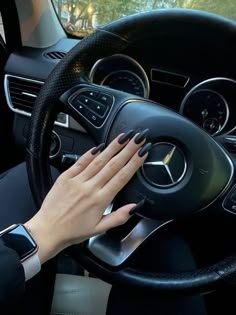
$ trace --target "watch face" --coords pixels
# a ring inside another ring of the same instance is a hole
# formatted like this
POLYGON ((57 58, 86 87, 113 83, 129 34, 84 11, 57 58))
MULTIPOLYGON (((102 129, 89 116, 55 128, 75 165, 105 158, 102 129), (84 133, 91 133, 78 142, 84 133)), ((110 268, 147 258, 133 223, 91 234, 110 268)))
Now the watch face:
POLYGON ((23 225, 19 225, 14 228, 1 236, 2 239, 7 247, 9 247, 16 251, 20 257, 21 260, 33 253, 37 249, 37 245, 26 229, 23 225))

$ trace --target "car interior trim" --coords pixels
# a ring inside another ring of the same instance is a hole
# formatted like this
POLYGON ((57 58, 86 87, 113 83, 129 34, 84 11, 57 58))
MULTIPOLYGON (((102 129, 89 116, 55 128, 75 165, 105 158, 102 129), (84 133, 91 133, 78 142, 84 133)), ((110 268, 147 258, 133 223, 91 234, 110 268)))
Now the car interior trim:
POLYGON ((43 53, 43 57, 44 57, 48 59, 55 60, 60 60, 65 56, 67 52, 60 50, 49 50, 51 51, 47 51, 43 53))
POLYGON ((177 73, 169 71, 157 69, 155 68, 151 68, 150 77, 151 77, 151 81, 154 82, 163 84, 180 88, 185 88, 188 84, 190 80, 190 77, 177 73), (156 72, 157 74, 157 72, 161 74, 165 74, 169 75, 169 80, 171 76, 177 78, 177 77, 182 79, 185 80, 184 84, 180 84, 174 83, 167 80, 163 80, 159 79, 158 80, 154 78, 154 73, 156 72))
POLYGON ((31 93, 23 92, 22 91, 22 95, 24 95, 29 96, 33 98, 37 98, 37 95, 31 93))
POLYGON ((229 190, 229 186, 232 185, 232 180, 234 176, 234 165, 231 159, 227 153, 226 155, 226 153, 219 143, 212 137, 212 138, 218 146, 222 151, 228 160, 230 165, 231 170, 231 174, 227 184, 225 186, 221 193, 206 206, 199 210, 200 211, 202 211, 209 207, 218 199, 222 196, 223 196, 226 191, 229 190))
POLYGON ((38 48, 45 48, 53 45, 63 38, 66 38, 66 34, 60 23, 55 11, 51 0, 44 0, 38 1, 34 3, 34 10, 32 4, 29 0, 28 5, 22 5, 22 0, 15 0, 18 16, 20 24, 21 37, 23 46, 38 48), (24 22, 27 16, 27 23, 24 22), (43 32, 44 36, 41 36, 43 32))
POLYGON ((50 152, 49 158, 52 159, 56 157, 57 157, 61 150, 62 145, 61 143, 61 139, 57 132, 56 133, 53 129, 52 133, 57 140, 56 145, 57 145, 56 150, 55 152, 51 153, 50 152))
POLYGON ((226 196, 222 202, 222 205, 223 209, 231 214, 235 215, 235 210, 236 206, 234 206, 230 209, 233 209, 231 210, 225 206, 225 201, 227 200, 228 196, 230 196, 235 189, 236 185, 234 185, 226 196))
MULTIPOLYGON (((4 78, 4 88, 7 104, 10 109, 11 110, 16 113, 19 114, 26 116, 31 117, 31 113, 30 113, 26 111, 15 108, 12 103, 11 98, 9 87, 9 78, 15 78, 27 81, 32 82, 38 83, 42 85, 44 84, 44 82, 36 80, 18 76, 6 74, 4 78)), ((58 122, 60 121, 55 121, 55 125, 61 126, 62 127, 69 128, 69 116, 66 114, 65 113, 66 121, 65 123, 58 122)), ((31 97, 37 98, 37 96, 32 94, 31 93, 31 97)), ((27 93, 29 97, 29 94, 30 93, 22 92, 23 95, 23 93, 26 95, 27 93)))
POLYGON ((130 233, 121 240, 116 240, 112 238, 107 234, 101 234, 93 237, 89 239, 88 246, 89 251, 95 256, 110 266, 117 267, 124 263, 143 243, 146 240, 154 233, 160 229, 174 220, 170 220, 165 222, 156 220, 152 220, 144 218, 130 231, 130 233))
POLYGON ((11 0, 7 1, 1 1, 1 14, 4 27, 5 38, 7 47, 8 54, 9 54, 20 48, 22 46, 21 33, 19 27, 20 27, 19 18, 15 1, 11 0))

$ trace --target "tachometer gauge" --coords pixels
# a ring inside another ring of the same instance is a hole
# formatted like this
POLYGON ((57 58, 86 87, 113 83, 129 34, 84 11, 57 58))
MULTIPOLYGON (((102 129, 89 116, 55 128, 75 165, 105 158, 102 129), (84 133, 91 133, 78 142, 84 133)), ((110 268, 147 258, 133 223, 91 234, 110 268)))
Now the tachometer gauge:
POLYGON ((180 112, 203 128, 212 135, 215 135, 222 131, 227 123, 229 115, 229 110, 228 105, 224 97, 220 94, 212 90, 206 89, 200 89, 191 94, 186 98, 181 106, 180 112))
POLYGON ((133 72, 125 70, 119 70, 114 72, 113 72, 108 75, 104 79, 101 83, 101 85, 109 86, 111 88, 115 89, 132 94, 142 97, 146 96, 145 95, 145 87, 140 77, 133 72))

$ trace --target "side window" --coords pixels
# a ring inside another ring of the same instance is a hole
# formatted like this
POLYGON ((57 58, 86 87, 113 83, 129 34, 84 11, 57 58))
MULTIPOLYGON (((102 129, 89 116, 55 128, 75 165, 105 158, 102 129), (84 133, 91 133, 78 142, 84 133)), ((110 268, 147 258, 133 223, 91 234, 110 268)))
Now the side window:
POLYGON ((2 37, 4 40, 5 42, 5 37, 3 25, 2 20, 1 13, 0 16, 0 33, 2 37))

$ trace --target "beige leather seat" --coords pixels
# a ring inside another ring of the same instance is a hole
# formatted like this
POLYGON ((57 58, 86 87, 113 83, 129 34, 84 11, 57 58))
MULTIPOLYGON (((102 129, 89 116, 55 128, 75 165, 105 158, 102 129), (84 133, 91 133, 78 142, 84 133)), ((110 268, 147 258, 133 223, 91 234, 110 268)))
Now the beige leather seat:
POLYGON ((111 285, 102 281, 102 280, 93 278, 78 276, 63 274, 58 274, 56 278, 52 307, 51 311, 51 315, 105 315, 106 311, 109 294, 111 289, 111 285))

